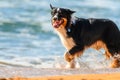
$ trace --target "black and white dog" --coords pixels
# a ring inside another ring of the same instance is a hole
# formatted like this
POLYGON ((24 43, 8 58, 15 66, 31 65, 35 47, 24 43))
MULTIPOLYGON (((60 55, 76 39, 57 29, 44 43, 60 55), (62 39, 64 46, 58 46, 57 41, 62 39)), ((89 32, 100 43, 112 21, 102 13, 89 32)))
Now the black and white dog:
POLYGON ((69 64, 70 69, 75 67, 75 63, 74 60, 77 56, 78 57, 83 54, 84 50, 91 47, 96 49, 97 50, 101 49, 99 48, 104 48, 105 52, 105 54, 108 60, 111 56, 113 59, 113 63, 112 61, 111 67, 116 68, 116 67, 120 67, 120 36, 120 32, 118 28, 114 22, 108 19, 99 19, 91 18, 87 19, 75 17, 76 18, 72 18, 72 14, 76 12, 69 9, 53 7, 54 6, 50 5, 51 9, 52 21, 52 25, 54 29, 55 29, 59 36, 64 46, 67 50, 64 55, 65 59, 69 64))

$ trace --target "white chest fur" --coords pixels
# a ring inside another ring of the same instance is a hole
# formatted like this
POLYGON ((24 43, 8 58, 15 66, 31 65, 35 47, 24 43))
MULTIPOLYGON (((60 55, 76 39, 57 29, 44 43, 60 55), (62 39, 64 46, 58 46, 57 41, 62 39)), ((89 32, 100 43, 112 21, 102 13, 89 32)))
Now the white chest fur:
POLYGON ((67 50, 70 50, 74 45, 75 47, 75 44, 72 38, 68 38, 66 32, 67 31, 63 28, 58 28, 60 29, 56 29, 57 32, 60 38, 62 43, 67 50))

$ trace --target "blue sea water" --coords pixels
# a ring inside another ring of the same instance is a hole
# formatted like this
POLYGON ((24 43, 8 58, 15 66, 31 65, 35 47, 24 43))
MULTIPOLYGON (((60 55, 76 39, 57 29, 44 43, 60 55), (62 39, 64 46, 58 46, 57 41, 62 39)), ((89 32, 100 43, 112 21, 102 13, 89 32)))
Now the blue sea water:
MULTIPOLYGON (((107 18, 113 20, 118 26, 120 29, 120 0, 0 0, 0 66, 21 66, 26 67, 47 68, 53 68, 57 65, 64 65, 65 63, 63 57, 64 51, 65 53, 65 49, 62 45, 59 38, 54 31, 51 24, 51 20, 50 9, 49 4, 52 4, 54 6, 68 8, 76 11, 76 13, 72 16, 76 16, 84 18, 107 18)), ((79 63, 89 66, 98 68, 103 65, 105 67, 109 64, 104 63, 105 57, 103 57, 103 54, 104 50, 100 50, 101 52, 98 52, 92 49, 87 49, 89 50, 86 50, 84 55, 80 59, 79 61, 83 63, 79 63)))

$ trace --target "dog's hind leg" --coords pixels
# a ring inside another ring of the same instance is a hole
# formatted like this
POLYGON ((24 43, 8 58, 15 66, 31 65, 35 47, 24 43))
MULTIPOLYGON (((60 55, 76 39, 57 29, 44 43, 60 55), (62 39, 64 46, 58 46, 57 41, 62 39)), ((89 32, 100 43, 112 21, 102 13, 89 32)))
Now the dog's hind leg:
POLYGON ((120 61, 118 59, 114 59, 111 64, 110 67, 112 68, 116 68, 120 67, 120 61))
POLYGON ((102 40, 100 40, 96 41, 93 45, 92 43, 91 47, 97 50, 101 49, 102 47, 105 51, 105 53, 104 54, 106 58, 106 60, 109 60, 111 56, 111 54, 108 50, 107 46, 106 45, 102 40))
POLYGON ((112 68, 116 68, 120 67, 120 51, 119 54, 115 54, 113 57, 113 62, 112 60, 111 66, 112 68))

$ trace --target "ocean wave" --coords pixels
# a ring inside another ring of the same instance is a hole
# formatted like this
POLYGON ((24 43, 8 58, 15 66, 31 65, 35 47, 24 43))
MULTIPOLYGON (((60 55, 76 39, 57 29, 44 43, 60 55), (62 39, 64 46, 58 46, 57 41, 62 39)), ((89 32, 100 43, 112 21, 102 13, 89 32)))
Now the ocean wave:
POLYGON ((0 24, 0 30, 1 32, 5 32, 18 33, 26 33, 35 34, 43 32, 50 32, 50 30, 51 32, 50 27, 52 28, 49 24, 45 23, 33 23, 19 22, 4 22, 0 24))
MULTIPOLYGON (((57 68, 54 66, 61 66, 66 64, 63 58, 64 50, 65 50, 60 42, 60 39, 56 36, 54 35, 54 31, 52 27, 50 19, 51 19, 50 10, 50 5, 49 7, 50 2, 53 6, 68 8, 77 11, 73 16, 81 17, 86 18, 92 17, 97 18, 108 18, 114 21, 119 27, 120 29, 120 14, 120 5, 119 7, 120 0, 99 0, 101 1, 95 0, 69 0, 71 1, 65 0, 0 0, 0 46, 0 67, 1 65, 10 66, 21 66, 25 67, 46 68, 57 68)), ((102 54, 93 50, 88 50, 88 52, 81 57, 79 61, 81 65, 83 68, 82 69, 86 66, 93 68, 100 68, 106 67, 107 63, 105 63, 105 59, 102 54)))

